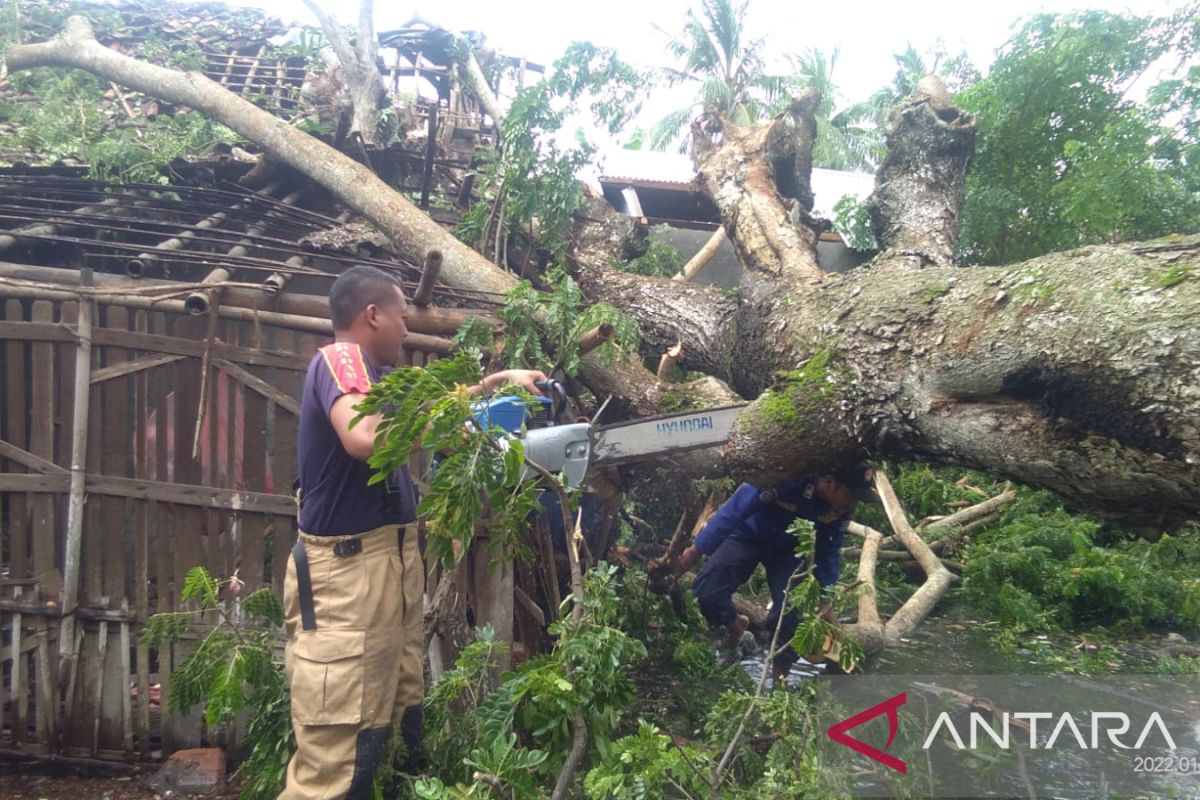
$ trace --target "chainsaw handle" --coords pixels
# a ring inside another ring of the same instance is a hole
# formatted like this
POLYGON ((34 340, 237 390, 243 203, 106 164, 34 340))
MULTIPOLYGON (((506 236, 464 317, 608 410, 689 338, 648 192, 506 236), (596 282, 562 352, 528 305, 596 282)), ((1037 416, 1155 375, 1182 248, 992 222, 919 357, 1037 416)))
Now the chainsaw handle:
POLYGON ((544 380, 535 380, 533 384, 542 394, 551 398, 553 412, 554 424, 561 424, 561 418, 567 404, 567 392, 562 382, 554 379, 546 379, 544 380))
POLYGON ((566 393, 565 388, 560 381, 552 379, 546 379, 542 380, 535 380, 533 383, 534 387, 547 396, 557 395, 561 398, 566 398, 566 393))

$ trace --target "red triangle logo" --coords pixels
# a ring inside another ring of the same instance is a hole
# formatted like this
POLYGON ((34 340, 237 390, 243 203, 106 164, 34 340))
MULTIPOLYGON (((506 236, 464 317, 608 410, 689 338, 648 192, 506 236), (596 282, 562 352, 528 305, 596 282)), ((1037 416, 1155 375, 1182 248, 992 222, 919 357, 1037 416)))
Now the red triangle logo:
POLYGON ((906 691, 899 694, 831 726, 828 730, 828 734, 831 739, 896 771, 906 775, 906 762, 847 734, 847 731, 883 714, 887 714, 890 728, 889 737, 884 749, 889 748, 898 731, 898 708, 906 703, 906 691))

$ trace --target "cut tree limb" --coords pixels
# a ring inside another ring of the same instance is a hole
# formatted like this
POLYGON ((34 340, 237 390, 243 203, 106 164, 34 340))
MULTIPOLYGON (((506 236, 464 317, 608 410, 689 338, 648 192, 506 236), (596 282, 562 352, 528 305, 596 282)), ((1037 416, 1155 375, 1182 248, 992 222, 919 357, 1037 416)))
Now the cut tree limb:
POLYGON ((679 367, 679 362, 683 353, 682 343, 678 342, 667 350, 661 357, 659 363, 656 374, 659 381, 667 382, 670 378, 679 367))
POLYGON ((818 283, 823 277, 816 258, 816 244, 819 233, 810 216, 813 200, 810 182, 812 145, 816 129, 814 112, 821 95, 810 88, 767 125, 745 128, 711 114, 699 119, 692 126, 692 157, 705 192, 716 204, 725 230, 731 237, 740 261, 744 269, 818 283))
POLYGON ((936 76, 927 76, 918 83, 917 91, 892 113, 886 134, 887 154, 876 175, 875 189, 867 204, 876 238, 881 248, 901 254, 917 255, 924 263, 948 267, 955 263, 959 228, 959 215, 965 195, 966 172, 973 154, 977 123, 974 117, 954 107, 942 82, 936 76))
POLYGON ((875 599, 875 573, 880 554, 880 546, 883 537, 878 531, 870 530, 862 548, 858 578, 862 587, 859 599, 859 616, 857 622, 843 627, 845 632, 857 640, 868 653, 893 644, 912 631, 932 610, 949 589, 956 578, 913 529, 886 475, 880 470, 875 470, 875 486, 895 535, 925 572, 926 580, 900 608, 885 623, 881 621, 875 599))

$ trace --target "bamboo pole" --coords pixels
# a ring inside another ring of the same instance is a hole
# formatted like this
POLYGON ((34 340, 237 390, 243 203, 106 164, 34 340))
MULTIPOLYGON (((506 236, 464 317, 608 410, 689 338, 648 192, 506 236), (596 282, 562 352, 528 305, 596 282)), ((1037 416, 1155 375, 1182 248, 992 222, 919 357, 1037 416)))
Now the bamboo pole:
MULTIPOLYGON (((0 253, 5 252, 21 242, 23 234, 29 236, 52 235, 62 230, 69 230, 73 228, 70 222, 64 221, 33 224, 2 233, 0 237, 0 253)), ((103 211, 104 207, 110 207, 119 205, 122 199, 113 197, 105 199, 99 202, 83 206, 65 214, 65 218, 76 215, 103 211)))
MULTIPOLYGON (((273 326, 331 337, 333 332, 329 319, 227 306, 223 300, 218 307, 219 317, 273 326)), ((107 294, 98 294, 91 299, 93 303, 166 312, 182 313, 188 312, 184 300, 160 300, 153 297, 107 294)), ((0 281, 0 296, 72 301, 80 299, 80 293, 66 289, 61 290, 9 285, 0 281)), ((451 339, 409 331, 405 343, 408 348, 428 352, 444 354, 453 352, 454 344, 451 339)), ((430 309, 440 311, 444 309, 430 309)))
MULTIPOLYGON (((215 288, 194 292, 189 295, 184 302, 184 308, 189 314, 200 316, 208 313, 214 298, 220 294, 221 288, 215 288)), ((229 270, 222 268, 215 268, 203 279, 202 283, 209 284, 220 284, 228 282, 230 278, 229 270)))
MULTIPOLYGON (((288 327, 285 323, 268 323, 264 314, 280 314, 329 320, 328 297, 312 294, 302 294, 283 291, 270 301, 271 310, 260 310, 264 303, 262 285, 235 285, 222 288, 220 307, 222 316, 252 320, 257 314, 263 324, 281 324, 288 327), (234 309, 254 312, 249 316, 233 316, 227 314, 234 309)), ((489 310, 473 308, 439 308, 431 305, 426 307, 411 307, 405 321, 410 333, 444 336, 453 335, 469 316, 476 316, 490 326, 498 327, 500 322, 489 310)), ((97 298, 99 303, 162 310, 172 310, 163 299, 156 302, 147 292, 158 287, 183 289, 196 285, 184 282, 153 279, 139 279, 98 273, 94 278, 97 289, 117 291, 136 289, 138 294, 123 295, 117 299, 97 298), (150 301, 152 305, 143 305, 141 301, 150 301), (124 298, 131 298, 129 303, 124 303, 124 298)), ((62 284, 65 292, 79 281, 79 271, 71 269, 33 266, 0 262, 0 279, 4 278, 62 284)), ((46 296, 9 294, 0 282, 0 292, 9 296, 46 296)), ((321 333, 325 331, 302 328, 307 331, 321 333)), ((290 258, 287 265, 295 266, 290 258)))
MULTIPOLYGON (((78 657, 75 633, 75 612, 78 596, 86 472, 92 351, 92 328, 95 309, 92 301, 85 297, 79 297, 77 329, 77 350, 75 363, 69 493, 65 550, 62 610, 63 615, 60 628, 59 681, 63 686, 75 672, 78 657)), ((85 287, 92 283, 91 269, 81 271, 80 281, 85 287)), ((69 710, 72 699, 68 694, 66 701, 69 710)))
POLYGON ((126 262, 125 269, 128 276, 140 278, 144 275, 148 266, 158 261, 161 252, 181 249, 186 240, 194 239, 197 230, 206 230, 216 228, 225 222, 230 213, 235 213, 247 207, 252 199, 259 199, 263 197, 271 197, 280 185, 280 181, 275 181, 225 210, 218 211, 187 229, 155 245, 152 251, 143 252, 126 262))
POLYGON ((431 305, 433 291, 443 263, 443 257, 441 252, 435 249, 428 252, 426 256, 424 268, 417 288, 413 296, 413 304, 420 308, 425 308, 431 305))
POLYGON ((691 280, 719 250, 726 240, 727 236, 724 226, 720 225, 706 243, 689 261, 680 272, 672 277, 673 281, 687 282, 691 280))

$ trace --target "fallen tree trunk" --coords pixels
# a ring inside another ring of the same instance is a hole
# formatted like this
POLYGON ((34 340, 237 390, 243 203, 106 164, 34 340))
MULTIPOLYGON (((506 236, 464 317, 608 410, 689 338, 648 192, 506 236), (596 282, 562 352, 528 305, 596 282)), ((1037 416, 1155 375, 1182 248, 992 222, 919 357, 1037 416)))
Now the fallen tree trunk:
MULTIPOLYGON (((681 367, 718 375, 743 397, 756 398, 739 421, 719 468, 768 482, 788 474, 811 474, 856 455, 919 457, 976 468, 1053 490, 1074 504, 1159 526, 1194 517, 1200 502, 1200 388, 1200 280, 1167 280, 1200 258, 1200 237, 1180 237, 1158 242, 1089 247, 1012 266, 963 269, 943 264, 956 234, 956 208, 965 174, 964 148, 974 122, 918 97, 894 117, 888 141, 910 156, 893 160, 876 184, 880 210, 894 246, 861 269, 814 276, 797 253, 780 262, 769 240, 781 225, 795 227, 787 241, 807 246, 812 228, 806 217, 782 221, 782 197, 803 197, 803 179, 776 173, 779 149, 768 147, 770 129, 805 129, 778 118, 752 134, 719 126, 721 140, 698 145, 694 158, 704 187, 737 242, 749 214, 774 230, 739 241, 739 254, 758 241, 737 295, 612 271, 593 261, 579 275, 590 298, 611 302, 637 318, 653 351, 683 340, 681 367), (936 135, 956 140, 917 159, 913 146, 936 135), (908 211, 922 204, 938 213, 914 215, 908 211)), ((807 114, 808 105, 796 104, 790 113, 807 114)))

